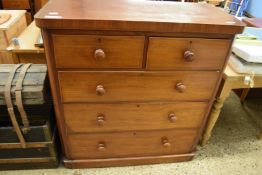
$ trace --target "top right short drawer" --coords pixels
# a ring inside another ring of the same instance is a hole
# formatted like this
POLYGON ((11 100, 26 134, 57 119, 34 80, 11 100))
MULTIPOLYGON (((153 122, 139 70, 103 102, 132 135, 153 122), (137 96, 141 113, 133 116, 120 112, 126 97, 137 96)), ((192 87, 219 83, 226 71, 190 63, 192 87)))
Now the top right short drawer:
POLYGON ((147 57, 147 69, 185 69, 200 70, 198 69, 218 70, 222 69, 230 47, 231 41, 226 39, 213 39, 191 38, 179 38, 157 37, 150 37, 149 39, 147 57))

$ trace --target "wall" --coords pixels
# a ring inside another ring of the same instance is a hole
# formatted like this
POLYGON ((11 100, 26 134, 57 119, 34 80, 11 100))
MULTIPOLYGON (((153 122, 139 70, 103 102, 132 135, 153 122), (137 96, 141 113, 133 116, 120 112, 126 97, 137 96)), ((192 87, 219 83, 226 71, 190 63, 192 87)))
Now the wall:
POLYGON ((262 0, 250 0, 249 4, 248 5, 247 12, 251 15, 258 18, 262 18, 262 0))

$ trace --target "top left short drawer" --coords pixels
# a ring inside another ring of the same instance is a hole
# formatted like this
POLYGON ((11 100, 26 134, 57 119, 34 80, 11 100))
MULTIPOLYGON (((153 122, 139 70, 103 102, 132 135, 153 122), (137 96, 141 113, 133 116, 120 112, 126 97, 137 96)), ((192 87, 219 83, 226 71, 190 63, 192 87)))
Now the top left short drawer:
POLYGON ((144 45, 144 36, 109 36, 87 35, 53 35, 54 53, 56 65, 57 68, 108 68, 142 68, 144 45))

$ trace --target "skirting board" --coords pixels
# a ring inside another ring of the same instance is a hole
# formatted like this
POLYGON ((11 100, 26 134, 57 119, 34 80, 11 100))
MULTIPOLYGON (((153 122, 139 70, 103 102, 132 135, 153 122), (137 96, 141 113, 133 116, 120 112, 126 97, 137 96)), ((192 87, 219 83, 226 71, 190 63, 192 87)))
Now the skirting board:
POLYGON ((158 156, 154 156, 138 157, 118 158, 98 159, 86 159, 72 160, 64 159, 63 162, 66 168, 72 168, 70 169, 81 168, 89 168, 108 167, 127 166, 140 165, 151 164, 166 163, 170 163, 186 161, 192 160, 192 159, 195 155, 195 153, 191 153, 189 154, 170 155, 158 156))

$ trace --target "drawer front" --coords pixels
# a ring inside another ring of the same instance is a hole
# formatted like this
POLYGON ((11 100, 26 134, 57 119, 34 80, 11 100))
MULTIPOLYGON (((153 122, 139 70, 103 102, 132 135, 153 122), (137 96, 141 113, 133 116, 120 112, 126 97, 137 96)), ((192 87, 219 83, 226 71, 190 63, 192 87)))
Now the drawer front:
POLYGON ((215 71, 187 71, 165 72, 93 72, 77 71, 73 72, 65 71, 61 71, 59 74, 60 89, 63 102, 99 102, 122 101, 162 101, 177 100, 196 101, 209 100, 212 95, 219 77, 219 72, 215 71))
POLYGON ((30 4, 29 0, 2 0, 2 3, 3 9, 30 9, 30 4))
POLYGON ((143 59, 144 41, 144 37, 136 36, 107 36, 85 35, 53 35, 54 48, 55 54, 56 66, 59 68, 141 68, 142 66, 143 59))
POLYGON ((150 69, 222 69, 231 43, 230 40, 214 39, 207 39, 185 38, 174 38, 154 37, 149 38, 149 43, 147 57, 147 68, 150 69))
POLYGON ((67 131, 71 133, 100 132, 128 131, 135 130, 146 130, 161 129, 184 128, 197 128, 201 125, 208 103, 202 102, 180 102, 175 103, 143 103, 121 104, 64 104, 64 115, 67 127, 67 131))
POLYGON ((162 131, 134 132, 111 133, 91 134, 78 134, 68 135, 68 144, 71 158, 113 158, 131 156, 153 156, 160 155, 179 154, 188 153, 192 151, 193 144, 195 139, 197 135, 197 130, 164 130, 162 131))

